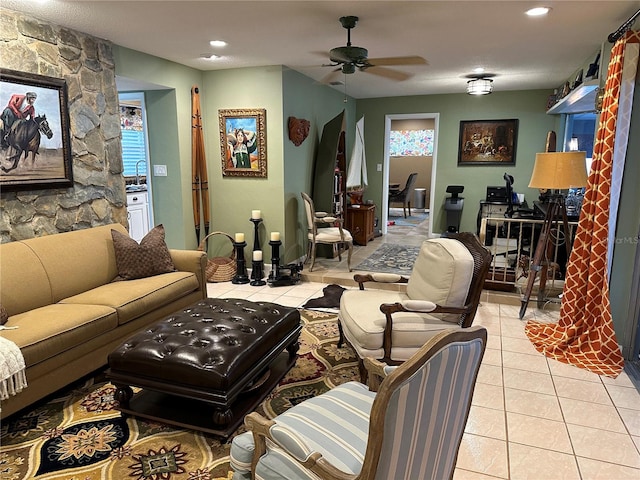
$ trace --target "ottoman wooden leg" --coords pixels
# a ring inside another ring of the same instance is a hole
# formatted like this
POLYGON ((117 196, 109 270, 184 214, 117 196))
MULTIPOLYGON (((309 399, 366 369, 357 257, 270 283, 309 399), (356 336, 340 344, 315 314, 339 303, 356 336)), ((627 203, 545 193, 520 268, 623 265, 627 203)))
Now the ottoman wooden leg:
POLYGON ((129 402, 133 395, 133 391, 131 387, 126 385, 125 386, 117 385, 116 388, 117 388, 114 397, 115 400, 119 402, 120 407, 127 408, 129 407, 129 402))
POLYGON ((299 342, 297 341, 293 343, 288 345, 286 348, 290 356, 291 357, 295 357, 300 347, 299 342))
POLYGON ((233 414, 231 409, 219 409, 215 408, 212 418, 214 424, 221 427, 226 425, 230 423, 233 418, 233 414))

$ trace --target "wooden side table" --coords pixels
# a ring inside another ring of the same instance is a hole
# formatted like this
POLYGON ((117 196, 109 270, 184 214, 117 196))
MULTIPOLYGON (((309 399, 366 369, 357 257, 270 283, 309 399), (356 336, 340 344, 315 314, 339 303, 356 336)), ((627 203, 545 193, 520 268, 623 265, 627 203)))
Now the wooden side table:
POLYGON ((366 246, 369 241, 374 239, 375 205, 363 204, 364 205, 350 206, 347 208, 346 223, 346 227, 351 233, 355 244, 366 246))

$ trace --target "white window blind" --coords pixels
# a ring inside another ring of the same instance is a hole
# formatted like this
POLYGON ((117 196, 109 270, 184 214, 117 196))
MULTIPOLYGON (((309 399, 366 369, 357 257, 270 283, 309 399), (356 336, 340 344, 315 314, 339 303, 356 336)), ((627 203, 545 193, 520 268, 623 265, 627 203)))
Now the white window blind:
MULTIPOLYGON (((146 156, 144 136, 144 132, 140 130, 122 129, 122 144, 124 176, 136 176, 136 163, 141 160, 146 161, 146 156)), ((146 174, 146 168, 142 163, 139 168, 140 175, 146 174)))

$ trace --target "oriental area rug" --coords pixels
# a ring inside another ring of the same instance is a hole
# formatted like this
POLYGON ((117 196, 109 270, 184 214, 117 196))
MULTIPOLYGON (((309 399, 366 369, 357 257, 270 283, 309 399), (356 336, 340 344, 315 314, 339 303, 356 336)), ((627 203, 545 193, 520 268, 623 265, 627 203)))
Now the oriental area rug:
MULTIPOLYGON (((43 402, 2 422, 0 433, 0 479, 7 480, 41 479, 47 480, 229 480, 232 476, 229 466, 229 453, 232 437, 246 430, 242 425, 227 441, 215 436, 131 417, 122 418, 114 400, 115 388, 100 374, 71 386, 43 402)), ((332 313, 301 310, 303 325, 296 364, 256 410, 270 419, 294 405, 324 392, 344 382, 358 379, 357 358, 349 346, 337 347, 338 334, 337 317, 332 313)))
POLYGON ((403 275, 410 275, 414 264, 420 249, 420 246, 409 246, 385 243, 380 245, 373 253, 354 268, 354 270, 385 273, 395 273, 403 275))

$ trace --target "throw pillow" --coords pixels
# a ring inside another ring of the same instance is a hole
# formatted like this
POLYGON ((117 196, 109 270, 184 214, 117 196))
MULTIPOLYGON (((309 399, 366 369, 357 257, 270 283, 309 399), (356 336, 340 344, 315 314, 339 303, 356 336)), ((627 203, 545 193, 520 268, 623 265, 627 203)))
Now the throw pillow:
POLYGON ((0 325, 4 325, 8 320, 8 314, 5 308, 1 303, 0 306, 0 325))
POLYGON ((142 278, 176 271, 167 246, 164 239, 165 235, 164 226, 160 224, 152 229, 142 240, 139 244, 129 236, 115 230, 111 230, 115 253, 118 275, 114 281, 142 278))

